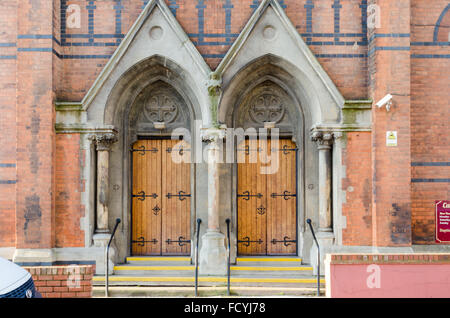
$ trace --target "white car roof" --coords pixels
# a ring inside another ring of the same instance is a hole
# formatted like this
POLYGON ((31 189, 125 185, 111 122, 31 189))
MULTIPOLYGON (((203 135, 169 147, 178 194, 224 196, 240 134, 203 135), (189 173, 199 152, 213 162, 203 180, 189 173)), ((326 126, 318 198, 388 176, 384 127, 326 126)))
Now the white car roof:
POLYGON ((21 267, 5 259, 0 257, 0 295, 3 295, 12 291, 19 287, 27 281, 28 281, 31 276, 31 274, 27 271, 21 267))

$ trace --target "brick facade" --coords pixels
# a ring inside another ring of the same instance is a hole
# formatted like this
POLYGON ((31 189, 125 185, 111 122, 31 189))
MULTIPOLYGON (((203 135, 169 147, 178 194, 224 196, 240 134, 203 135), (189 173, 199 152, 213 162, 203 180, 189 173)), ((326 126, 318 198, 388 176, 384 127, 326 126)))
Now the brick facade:
POLYGON ((95 271, 92 265, 76 265, 72 266, 42 266, 24 267, 32 276, 36 288, 41 294, 42 298, 88 298, 92 297, 92 279, 95 271))
MULTIPOLYGON (((343 245, 408 246, 412 244, 434 244, 434 201, 450 199, 450 144, 448 122, 450 116, 448 78, 450 55, 448 29, 450 25, 450 4, 444 0, 367 1, 363 0, 285 0, 280 2, 293 24, 344 97, 349 100, 366 99, 378 100, 390 91, 395 100, 392 112, 372 108, 372 132, 353 132, 346 134, 347 146, 342 158, 347 172, 342 184, 347 199, 342 208, 347 223, 343 233, 343 245), (369 31, 367 27, 367 6, 373 3, 381 6, 381 28, 369 31), (385 134, 388 129, 399 132, 399 147, 386 148, 385 134)), ((2 134, 0 144, 0 247, 37 248, 66 247, 82 247, 85 243, 80 221, 86 214, 80 198, 85 188, 79 169, 83 164, 78 134, 57 135, 54 130, 55 116, 54 102, 78 102, 83 98, 138 16, 147 1, 140 0, 90 1, 22 1, 9 0, 0 2, 0 105, 0 128, 2 134), (80 28, 67 27, 69 5, 78 5, 80 9, 80 28)), ((166 1, 184 30, 212 69, 217 66, 241 31, 258 4, 258 0, 178 0, 166 1)))

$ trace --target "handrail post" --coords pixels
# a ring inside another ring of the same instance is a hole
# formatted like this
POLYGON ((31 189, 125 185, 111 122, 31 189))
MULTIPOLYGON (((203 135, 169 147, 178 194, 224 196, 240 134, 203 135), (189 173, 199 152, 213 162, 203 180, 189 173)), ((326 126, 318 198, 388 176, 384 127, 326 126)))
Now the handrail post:
POLYGON ((320 247, 316 237, 315 234, 312 224, 311 219, 307 219, 306 222, 307 222, 309 226, 314 240, 317 247, 317 295, 319 298, 320 294, 320 247))
POLYGON ((202 222, 202 221, 199 217, 197 220, 197 234, 196 238, 195 255, 195 297, 199 296, 198 295, 198 258, 199 242, 200 226, 202 222))
POLYGON ((116 223, 115 225, 112 233, 110 239, 106 248, 105 259, 105 297, 108 297, 109 279, 109 249, 114 236, 118 226, 122 220, 119 218, 116 219, 116 223))
POLYGON ((228 246, 227 265, 227 295, 230 296, 230 277, 231 273, 230 268, 230 256, 231 250, 230 245, 231 247, 230 240, 230 224, 231 220, 228 218, 226 219, 227 229, 227 234, 228 246))

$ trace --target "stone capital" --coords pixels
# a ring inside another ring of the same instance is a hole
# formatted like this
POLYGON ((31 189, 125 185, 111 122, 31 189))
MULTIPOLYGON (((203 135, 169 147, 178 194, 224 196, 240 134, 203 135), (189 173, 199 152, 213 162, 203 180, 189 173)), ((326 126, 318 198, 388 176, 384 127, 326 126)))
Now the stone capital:
POLYGON ((311 133, 311 140, 317 143, 319 149, 330 149, 334 141, 334 133, 330 132, 315 131, 311 133))
POLYGON ((224 127, 216 128, 206 128, 202 129, 201 133, 201 137, 203 142, 211 144, 213 143, 217 143, 221 140, 223 140, 226 136, 226 127, 222 126, 224 127))
POLYGON ((109 151, 112 145, 118 141, 116 134, 112 133, 104 133, 100 134, 96 134, 91 136, 90 139, 96 142, 97 150, 98 151, 109 151))

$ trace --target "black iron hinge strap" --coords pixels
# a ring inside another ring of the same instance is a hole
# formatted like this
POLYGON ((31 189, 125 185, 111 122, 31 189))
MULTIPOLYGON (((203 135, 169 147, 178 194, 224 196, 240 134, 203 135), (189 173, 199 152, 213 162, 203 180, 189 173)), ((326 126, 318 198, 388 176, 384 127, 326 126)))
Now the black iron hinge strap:
POLYGON ((251 243, 256 243, 260 245, 264 242, 262 239, 261 239, 254 241, 250 240, 250 238, 248 237, 244 237, 243 240, 237 240, 238 244, 242 244, 247 247, 249 247, 251 243))
POLYGON ((263 197, 264 196, 260 193, 256 193, 258 194, 251 195, 249 191, 246 191, 241 194, 237 194, 238 199, 239 198, 243 198, 243 199, 248 201, 249 199, 250 201, 250 197, 255 197, 259 198, 259 199, 263 197))
POLYGON ((146 149, 145 146, 141 146, 137 149, 132 148, 131 151, 132 152, 140 152, 140 155, 144 156, 146 152, 150 152, 157 153, 159 150, 156 148, 146 149))
POLYGON ((178 243, 179 246, 185 246, 186 244, 190 244, 191 242, 190 240, 186 240, 183 236, 181 236, 177 239, 179 240, 175 240, 167 239, 165 242, 169 245, 171 245, 173 243, 178 243))
POLYGON ((142 201, 146 201, 144 200, 148 197, 152 197, 151 198, 155 199, 159 196, 155 193, 148 195, 144 192, 146 191, 142 191, 137 194, 132 194, 133 199, 134 198, 138 198, 138 200, 142 201))
POLYGON ((167 193, 166 197, 169 199, 171 199, 173 197, 178 197, 179 200, 182 201, 186 199, 187 197, 191 197, 191 194, 187 194, 183 191, 179 191, 178 194, 167 193))
POLYGON ((296 197, 298 195, 296 194, 290 193, 289 191, 285 191, 281 194, 273 193, 271 195, 272 198, 281 197, 283 197, 284 200, 288 200, 292 197, 296 197))
POLYGON ((297 243, 297 240, 292 240, 287 236, 285 236, 283 240, 279 241, 281 240, 272 239, 271 242, 272 244, 283 243, 286 247, 292 244, 289 243, 297 243))
POLYGON ((166 150, 167 153, 171 153, 174 152, 174 151, 179 153, 179 155, 183 155, 185 151, 186 152, 190 152, 192 150, 190 149, 186 149, 181 147, 179 148, 174 148, 168 147, 166 150))
POLYGON ((147 239, 146 241, 144 237, 140 237, 136 240, 131 240, 132 244, 137 244, 139 246, 145 246, 146 242, 147 243, 157 244, 159 240, 153 239, 149 241, 147 239))

